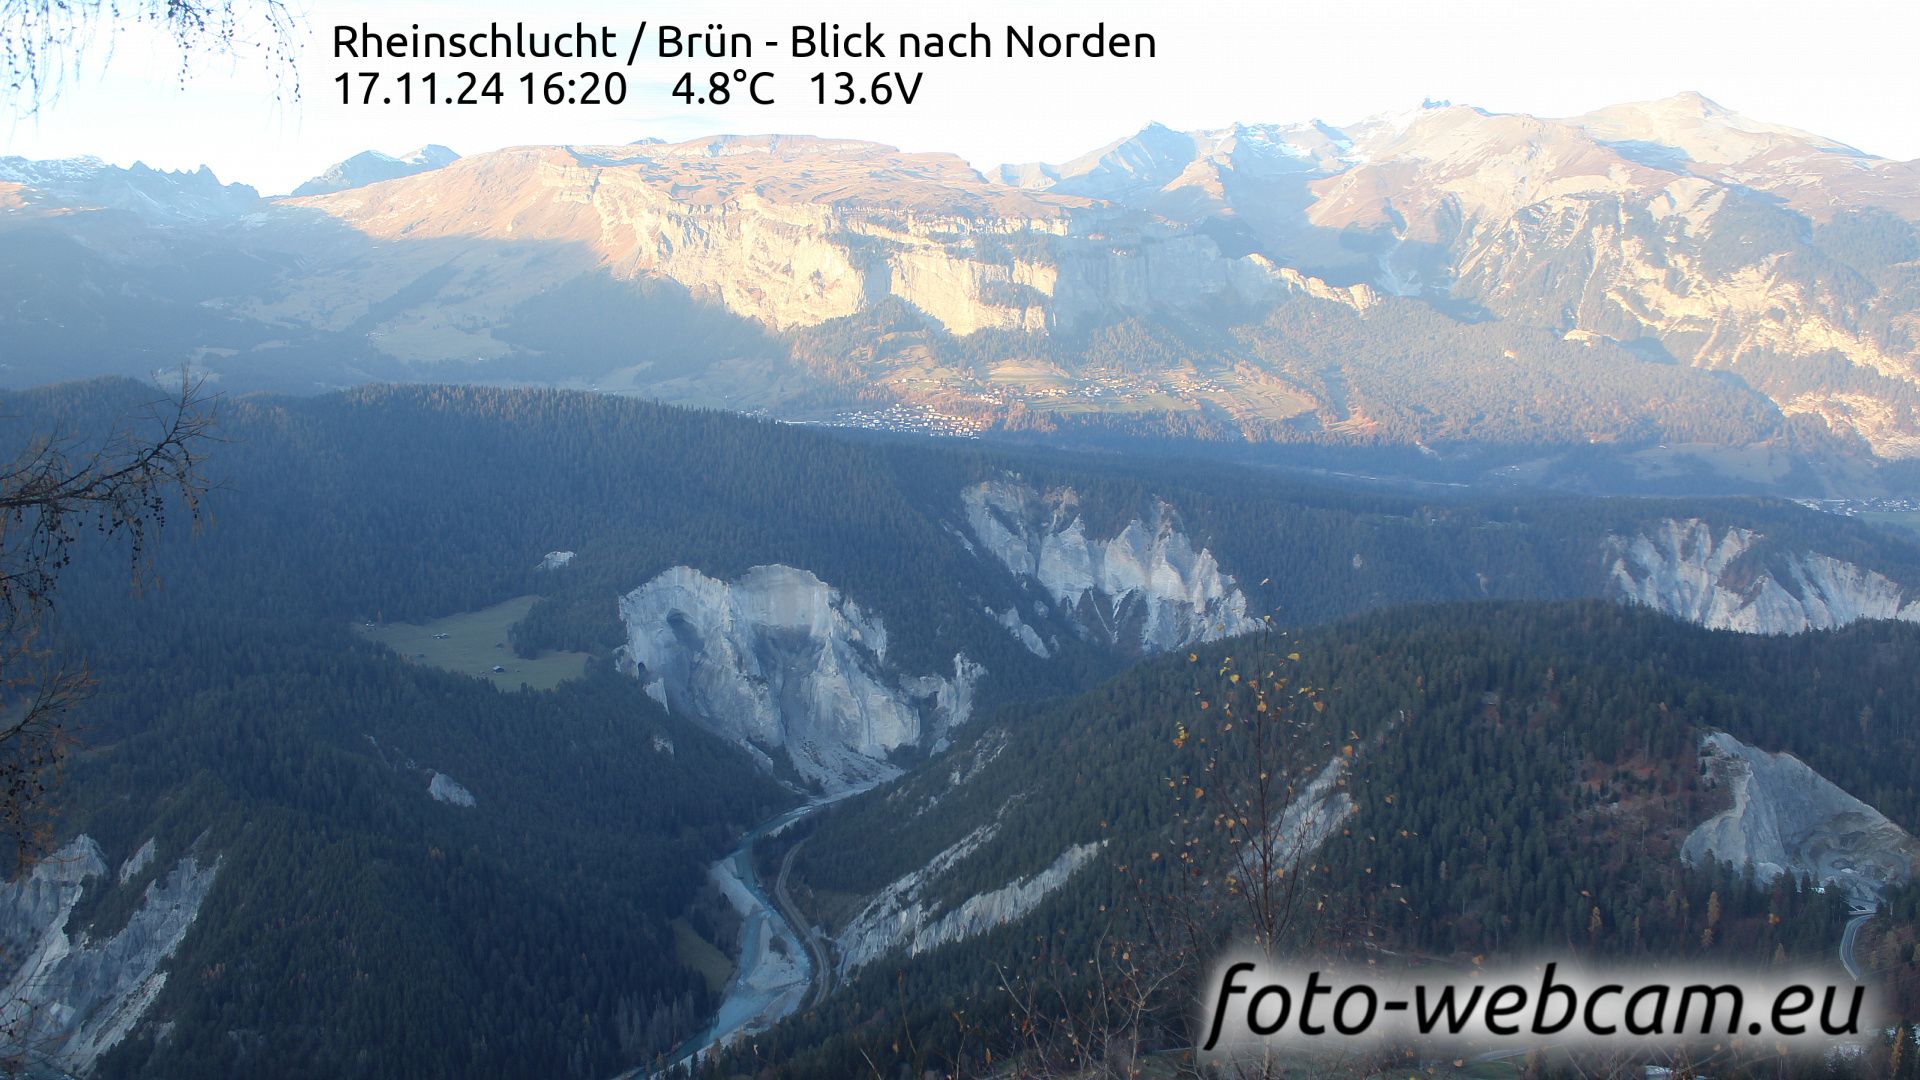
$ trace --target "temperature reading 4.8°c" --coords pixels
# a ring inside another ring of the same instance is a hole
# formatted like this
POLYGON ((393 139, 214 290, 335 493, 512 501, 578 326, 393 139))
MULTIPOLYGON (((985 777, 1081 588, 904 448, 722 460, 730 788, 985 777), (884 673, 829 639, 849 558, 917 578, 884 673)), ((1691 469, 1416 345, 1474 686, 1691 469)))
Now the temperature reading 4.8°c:
POLYGON ((725 105, 732 101, 736 94, 743 94, 755 104, 769 105, 774 103, 771 84, 773 72, 751 73, 744 69, 730 71, 715 71, 708 75, 704 87, 696 87, 694 72, 682 73, 670 94, 688 104, 704 104, 725 105))

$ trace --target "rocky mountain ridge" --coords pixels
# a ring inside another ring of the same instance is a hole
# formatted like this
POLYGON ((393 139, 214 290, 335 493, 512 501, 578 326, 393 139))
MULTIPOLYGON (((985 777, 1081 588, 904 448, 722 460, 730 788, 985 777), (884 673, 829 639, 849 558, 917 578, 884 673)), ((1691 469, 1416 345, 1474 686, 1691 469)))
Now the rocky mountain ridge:
MULTIPOLYGON (((1004 166, 983 177, 957 158, 852 141, 789 136, 716 137, 675 144, 509 147, 370 184, 278 201, 204 192, 149 197, 153 176, 12 162, 0 170, 12 225, 99 256, 66 268, 68 304, 96 292, 147 295, 208 249, 249 269, 155 301, 199 319, 165 357, 236 378, 342 382, 378 377, 497 377, 643 391, 674 400, 848 423, 884 401, 974 430, 1192 432, 1205 439, 1442 447, 1467 442, 1658 451, 1670 442, 1874 462, 1920 454, 1920 168, 1740 115, 1694 93, 1559 120, 1440 104, 1349 124, 1254 124, 1183 133, 1157 125, 1063 164, 1004 166), (175 231, 133 239, 71 210, 142 202, 141 221, 175 231), (355 360, 321 371, 289 339, 355 360)), ((88 310, 27 328, 27 354, 73 358, 72 334, 109 313, 88 310)))
POLYGON ((442 167, 459 159, 460 155, 443 145, 429 144, 397 157, 376 151, 365 151, 335 164, 322 173, 302 183, 291 193, 296 197, 326 194, 390 180, 442 167))
POLYGON ((101 209, 126 212, 143 221, 161 225, 205 224, 257 210, 261 201, 256 189, 244 184, 223 184, 206 165, 194 171, 159 171, 137 162, 129 168, 116 168, 93 156, 53 160, 33 160, 17 157, 0 157, 0 183, 17 186, 19 209, 37 210, 101 209))

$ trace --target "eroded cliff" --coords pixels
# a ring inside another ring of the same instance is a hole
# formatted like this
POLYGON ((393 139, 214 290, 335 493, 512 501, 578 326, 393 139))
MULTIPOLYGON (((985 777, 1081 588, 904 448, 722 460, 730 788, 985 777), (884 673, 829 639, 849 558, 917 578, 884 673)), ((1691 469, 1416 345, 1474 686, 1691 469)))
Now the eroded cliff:
POLYGON ((1920 620, 1920 601, 1911 600, 1903 586, 1878 572, 1816 552, 1768 552, 1762 548, 1763 535, 1735 525, 1716 532, 1707 521, 1691 519, 1667 519, 1630 535, 1610 535, 1604 545, 1609 591, 1615 596, 1709 628, 1773 634, 1839 627, 1861 619, 1920 620))
POLYGON ((955 655, 951 674, 901 674, 888 662, 885 624, 808 571, 781 565, 756 566, 731 583, 683 566, 671 568, 621 598, 618 606, 629 637, 622 658, 656 699, 760 755, 783 754, 804 779, 830 790, 873 783, 899 774, 888 756, 905 747, 927 745, 970 717, 973 686, 984 670, 963 655, 955 655))
MULTIPOLYGON (((1249 615, 1247 598, 1206 547, 1196 548, 1171 507, 1158 501, 1147 515, 1129 520, 1113 537, 1092 537, 1072 489, 1041 492, 1011 477, 978 483, 962 492, 963 518, 978 547, 1020 578, 1038 585, 1088 639, 1148 654, 1260 629, 1261 621, 1249 615)), ((1035 644, 1013 624, 1008 629, 1032 650, 1035 644)))

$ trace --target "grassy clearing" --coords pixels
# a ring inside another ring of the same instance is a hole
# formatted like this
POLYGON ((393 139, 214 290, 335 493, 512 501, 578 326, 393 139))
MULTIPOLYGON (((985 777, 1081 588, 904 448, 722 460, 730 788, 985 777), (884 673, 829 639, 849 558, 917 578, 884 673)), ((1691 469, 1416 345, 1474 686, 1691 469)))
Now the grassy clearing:
POLYGON ((733 963, 723 952, 698 934, 685 918, 677 918, 672 921, 676 957, 682 965, 692 968, 701 975, 712 993, 719 994, 724 991, 733 974, 733 963))
POLYGON ((564 680, 582 675, 588 656, 577 652, 549 652, 531 660, 516 656, 508 643, 508 629, 525 616, 540 598, 527 594, 478 611, 455 614, 423 624, 397 623, 359 626, 361 635, 388 646, 407 660, 489 680, 503 690, 516 690, 523 684, 537 690, 550 690, 564 680))

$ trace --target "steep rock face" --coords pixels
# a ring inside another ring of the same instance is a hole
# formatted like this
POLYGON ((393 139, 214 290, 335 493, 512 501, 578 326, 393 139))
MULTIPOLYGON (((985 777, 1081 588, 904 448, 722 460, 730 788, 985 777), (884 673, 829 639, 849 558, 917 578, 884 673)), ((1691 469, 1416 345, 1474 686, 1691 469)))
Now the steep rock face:
POLYGON ((1149 517, 1132 519, 1111 539, 1090 538, 1074 492, 1066 489, 1043 494, 1012 478, 980 482, 961 493, 965 522, 978 546, 1019 577, 1037 583, 1089 638, 1150 654, 1258 629, 1263 624, 1247 614, 1247 599, 1206 548, 1196 550, 1170 506, 1158 502, 1149 517))
POLYGON ((1030 652, 1042 659, 1051 658, 1056 643, 1050 644, 1041 638, 1037 631, 1024 621, 1016 608, 1010 607, 1003 611, 995 614, 989 607, 985 612, 992 617, 1030 652))
POLYGON ((1609 588, 1613 595, 1706 627, 1772 634, 1834 628, 1862 619, 1898 619, 1920 622, 1920 601, 1908 600, 1901 586, 1880 573, 1814 552, 1789 553, 1759 565, 1761 535, 1744 528, 1730 527, 1716 537, 1710 525, 1698 519, 1669 519, 1631 536, 1609 535, 1604 546, 1609 588))
POLYGON ((1468 300, 1508 320, 1629 344, 1695 367, 1736 372, 1785 414, 1810 414, 1889 459, 1920 454, 1920 355, 1912 329, 1913 281, 1893 268, 1908 255, 1886 255, 1858 241, 1861 210, 1912 246, 1912 221, 1920 215, 1920 171, 1798 132, 1750 121, 1693 93, 1565 120, 1508 116, 1461 108, 1424 110, 1396 133, 1359 137, 1368 159, 1316 185, 1315 221, 1365 230, 1392 240, 1379 257, 1383 277, 1398 266, 1418 294, 1468 300), (1839 384, 1815 358, 1838 359, 1853 369, 1839 384), (1837 287, 1837 272, 1858 284, 1837 287))
POLYGON ((1699 825, 1684 842, 1682 856, 1691 863, 1710 858, 1752 870, 1763 883, 1786 873, 1810 876, 1818 882, 1836 884, 1863 898, 1909 880, 1920 857, 1920 842, 1868 805, 1835 786, 1792 755, 1760 751, 1722 732, 1705 737, 1701 746, 1714 782, 1730 786, 1734 805, 1699 825))
POLYGON ((437 801, 460 807, 470 808, 476 805, 476 799, 467 788, 451 777, 437 771, 432 774, 429 784, 429 795, 437 801))
MULTIPOLYGON (((131 1031, 165 985, 167 974, 157 969, 171 956, 193 923, 217 873, 218 863, 204 864, 191 854, 148 885, 141 904, 119 931, 105 940, 69 936, 68 918, 91 882, 104 886, 108 871, 98 844, 82 835, 39 864, 24 880, 0 885, 0 936, 9 959, 21 958, 0 999, 0 1054, 19 1055, 42 1066, 82 1074, 131 1031)), ((123 868, 123 881, 153 856, 145 846, 123 868)))
POLYGON ((1693 92, 1559 120, 1436 103, 1339 127, 1315 123, 1175 133, 1157 125, 1066 164, 1004 167, 997 178, 1018 188, 1115 200, 1322 278, 1371 281, 1382 293, 1471 306, 1508 322, 1575 336, 1577 341, 1626 343, 1639 355, 1737 374, 1782 413, 1811 415, 1887 459, 1920 455, 1920 335, 1914 331, 1915 281, 1908 271, 1920 243, 1920 163, 1885 160, 1819 136, 1746 118, 1693 92), (1833 360, 1853 369, 1836 379, 1833 360))
POLYGON ((1098 854, 1106 841, 1072 845, 1043 869, 996 889, 973 895, 952 908, 941 909, 925 895, 933 882, 998 833, 997 822, 977 829, 935 857, 924 870, 912 872, 893 882, 865 906, 835 938, 839 969, 843 976, 900 948, 914 956, 952 942, 963 940, 1024 917, 1098 854))
POLYGON ((1688 176, 1624 193, 1592 191, 1559 195, 1459 236, 1442 280, 1456 295, 1470 297, 1505 318, 1551 327, 1572 335, 1630 343, 1700 368, 1734 371, 1784 413, 1817 416, 1832 430, 1856 436, 1882 458, 1905 458, 1920 453, 1915 391, 1920 384, 1920 361, 1911 331, 1911 293, 1891 267, 1872 265, 1840 246, 1852 240, 1826 237, 1845 229, 1822 228, 1810 242, 1793 238, 1805 226, 1798 216, 1752 194, 1688 176), (1861 261, 1865 277, 1885 283, 1882 290, 1855 296, 1835 287, 1822 268, 1836 261, 1861 261), (1853 369, 1840 384, 1806 360, 1837 357, 1853 369))
POLYGON ((1276 866, 1283 871, 1288 870, 1323 846, 1357 809, 1349 792, 1341 786, 1346 770, 1347 758, 1336 756, 1291 800, 1276 819, 1272 847, 1276 866))
POLYGON ((620 599, 620 613, 629 633, 623 659, 646 683, 649 694, 757 753, 783 752, 803 777, 833 790, 870 783, 898 774, 886 758, 895 750, 930 742, 971 715, 973 685, 984 670, 962 655, 955 657, 953 675, 900 676, 889 667, 885 625, 811 573, 784 565, 756 566, 734 582, 719 581, 685 566, 669 569, 620 599))
MULTIPOLYGON (((473 156, 424 174, 287 203, 294 215, 319 211, 379 240, 446 241, 406 272, 413 277, 443 263, 455 276, 447 292, 485 291, 496 313, 502 306, 499 244, 530 234, 560 246, 527 254, 514 299, 584 270, 606 269, 619 278, 664 278, 776 331, 811 326, 860 312, 880 297, 895 296, 919 308, 956 335, 991 329, 1042 331, 1104 317, 1235 297, 1254 300, 1299 288, 1268 263, 1226 256, 1212 239, 1082 199, 1029 194, 987 183, 957 158, 844 140, 759 135, 631 146, 520 148, 473 156)), ((383 275, 357 291, 380 290, 403 278, 383 275)), ((364 308, 333 304, 330 323, 364 308)), ((392 257, 411 258, 410 248, 395 245, 392 257)))

